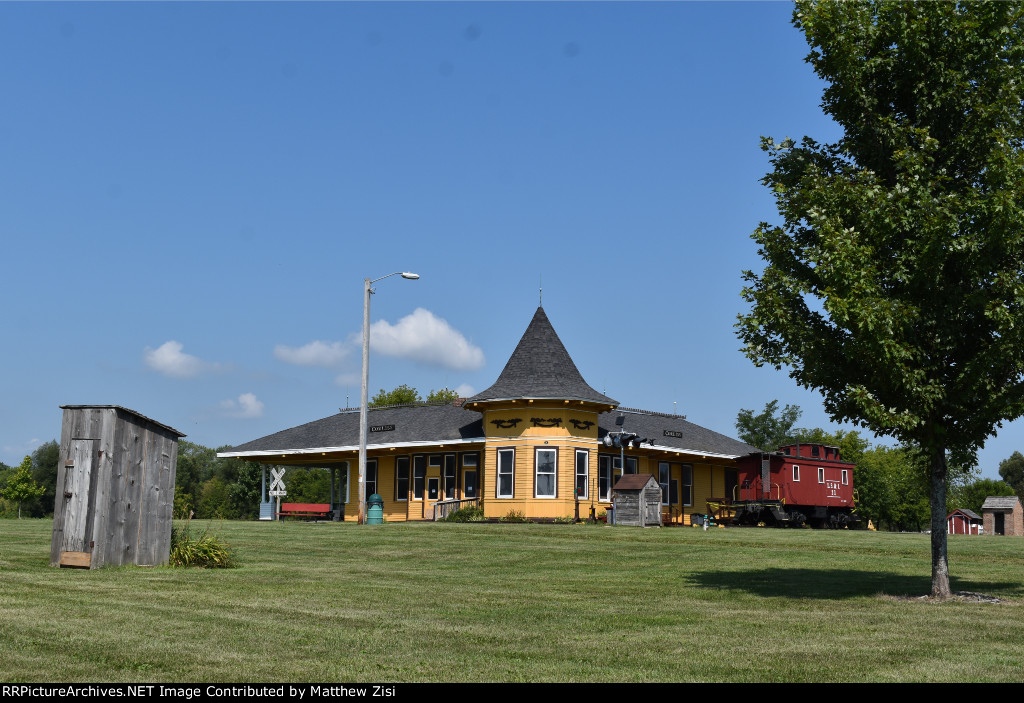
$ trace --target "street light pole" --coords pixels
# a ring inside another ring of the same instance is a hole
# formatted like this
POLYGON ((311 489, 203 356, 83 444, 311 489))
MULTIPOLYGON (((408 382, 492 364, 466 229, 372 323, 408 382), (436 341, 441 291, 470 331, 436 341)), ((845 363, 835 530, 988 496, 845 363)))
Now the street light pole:
POLYGON ((404 279, 415 280, 419 278, 418 274, 407 272, 395 272, 373 280, 368 278, 364 279, 363 343, 362 356, 362 381, 360 411, 359 450, 358 458, 359 472, 359 503, 358 524, 365 524, 366 510, 365 480, 367 459, 368 399, 369 357, 369 344, 370 296, 374 293, 371 284, 394 275, 401 275, 404 279))

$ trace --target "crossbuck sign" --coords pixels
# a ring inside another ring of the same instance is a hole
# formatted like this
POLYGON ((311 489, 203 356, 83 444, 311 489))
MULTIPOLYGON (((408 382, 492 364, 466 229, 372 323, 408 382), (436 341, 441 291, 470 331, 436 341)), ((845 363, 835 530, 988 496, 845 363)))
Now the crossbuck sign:
POLYGON ((283 496, 287 495, 283 478, 285 472, 285 468, 273 468, 272 471, 273 480, 270 487, 269 494, 271 496, 283 496))

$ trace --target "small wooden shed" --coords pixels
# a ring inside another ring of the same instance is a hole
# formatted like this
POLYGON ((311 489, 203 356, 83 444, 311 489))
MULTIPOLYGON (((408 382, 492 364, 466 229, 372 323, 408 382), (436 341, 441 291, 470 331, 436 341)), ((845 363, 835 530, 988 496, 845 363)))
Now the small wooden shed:
POLYGON ((612 486, 615 525, 639 526, 644 527, 661 526, 662 522, 661 512, 662 490, 658 482, 652 474, 625 474, 612 486))
POLYGON ((1011 535, 1020 536, 1024 535, 1024 511, 1019 500, 1016 496, 990 496, 985 499, 982 508, 985 533, 991 535, 1011 535))
POLYGON ((982 534, 983 528, 983 518, 969 509, 958 509, 947 515, 947 534, 982 534))
POLYGON ((115 565, 165 565, 169 558, 178 441, 184 434, 129 409, 114 405, 62 405, 63 414, 51 550, 51 566, 90 568, 115 565))

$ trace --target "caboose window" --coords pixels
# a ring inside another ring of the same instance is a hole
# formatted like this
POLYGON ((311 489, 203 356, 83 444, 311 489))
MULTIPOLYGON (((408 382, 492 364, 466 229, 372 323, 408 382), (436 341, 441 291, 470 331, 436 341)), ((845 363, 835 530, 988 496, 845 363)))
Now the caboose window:
POLYGON ((817 445, 812 445, 811 448, 811 454, 814 458, 819 456, 819 446, 817 445))
POLYGON ((842 470, 841 475, 841 481, 843 485, 848 485, 848 470, 842 470))
POLYGON ((822 468, 818 467, 818 482, 822 484, 825 483, 825 475, 824 468, 822 468))
POLYGON ((792 474, 794 482, 800 482, 800 468, 797 464, 792 467, 792 474))

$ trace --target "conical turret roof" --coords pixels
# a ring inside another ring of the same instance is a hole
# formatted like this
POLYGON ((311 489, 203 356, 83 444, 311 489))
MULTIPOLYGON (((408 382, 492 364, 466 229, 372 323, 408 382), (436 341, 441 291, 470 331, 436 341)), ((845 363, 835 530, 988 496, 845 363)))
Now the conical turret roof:
POLYGON ((466 405, 481 402, 521 399, 544 399, 575 400, 617 406, 618 402, 596 391, 586 383, 552 326, 542 307, 538 308, 533 318, 496 382, 489 388, 467 400, 466 405))

